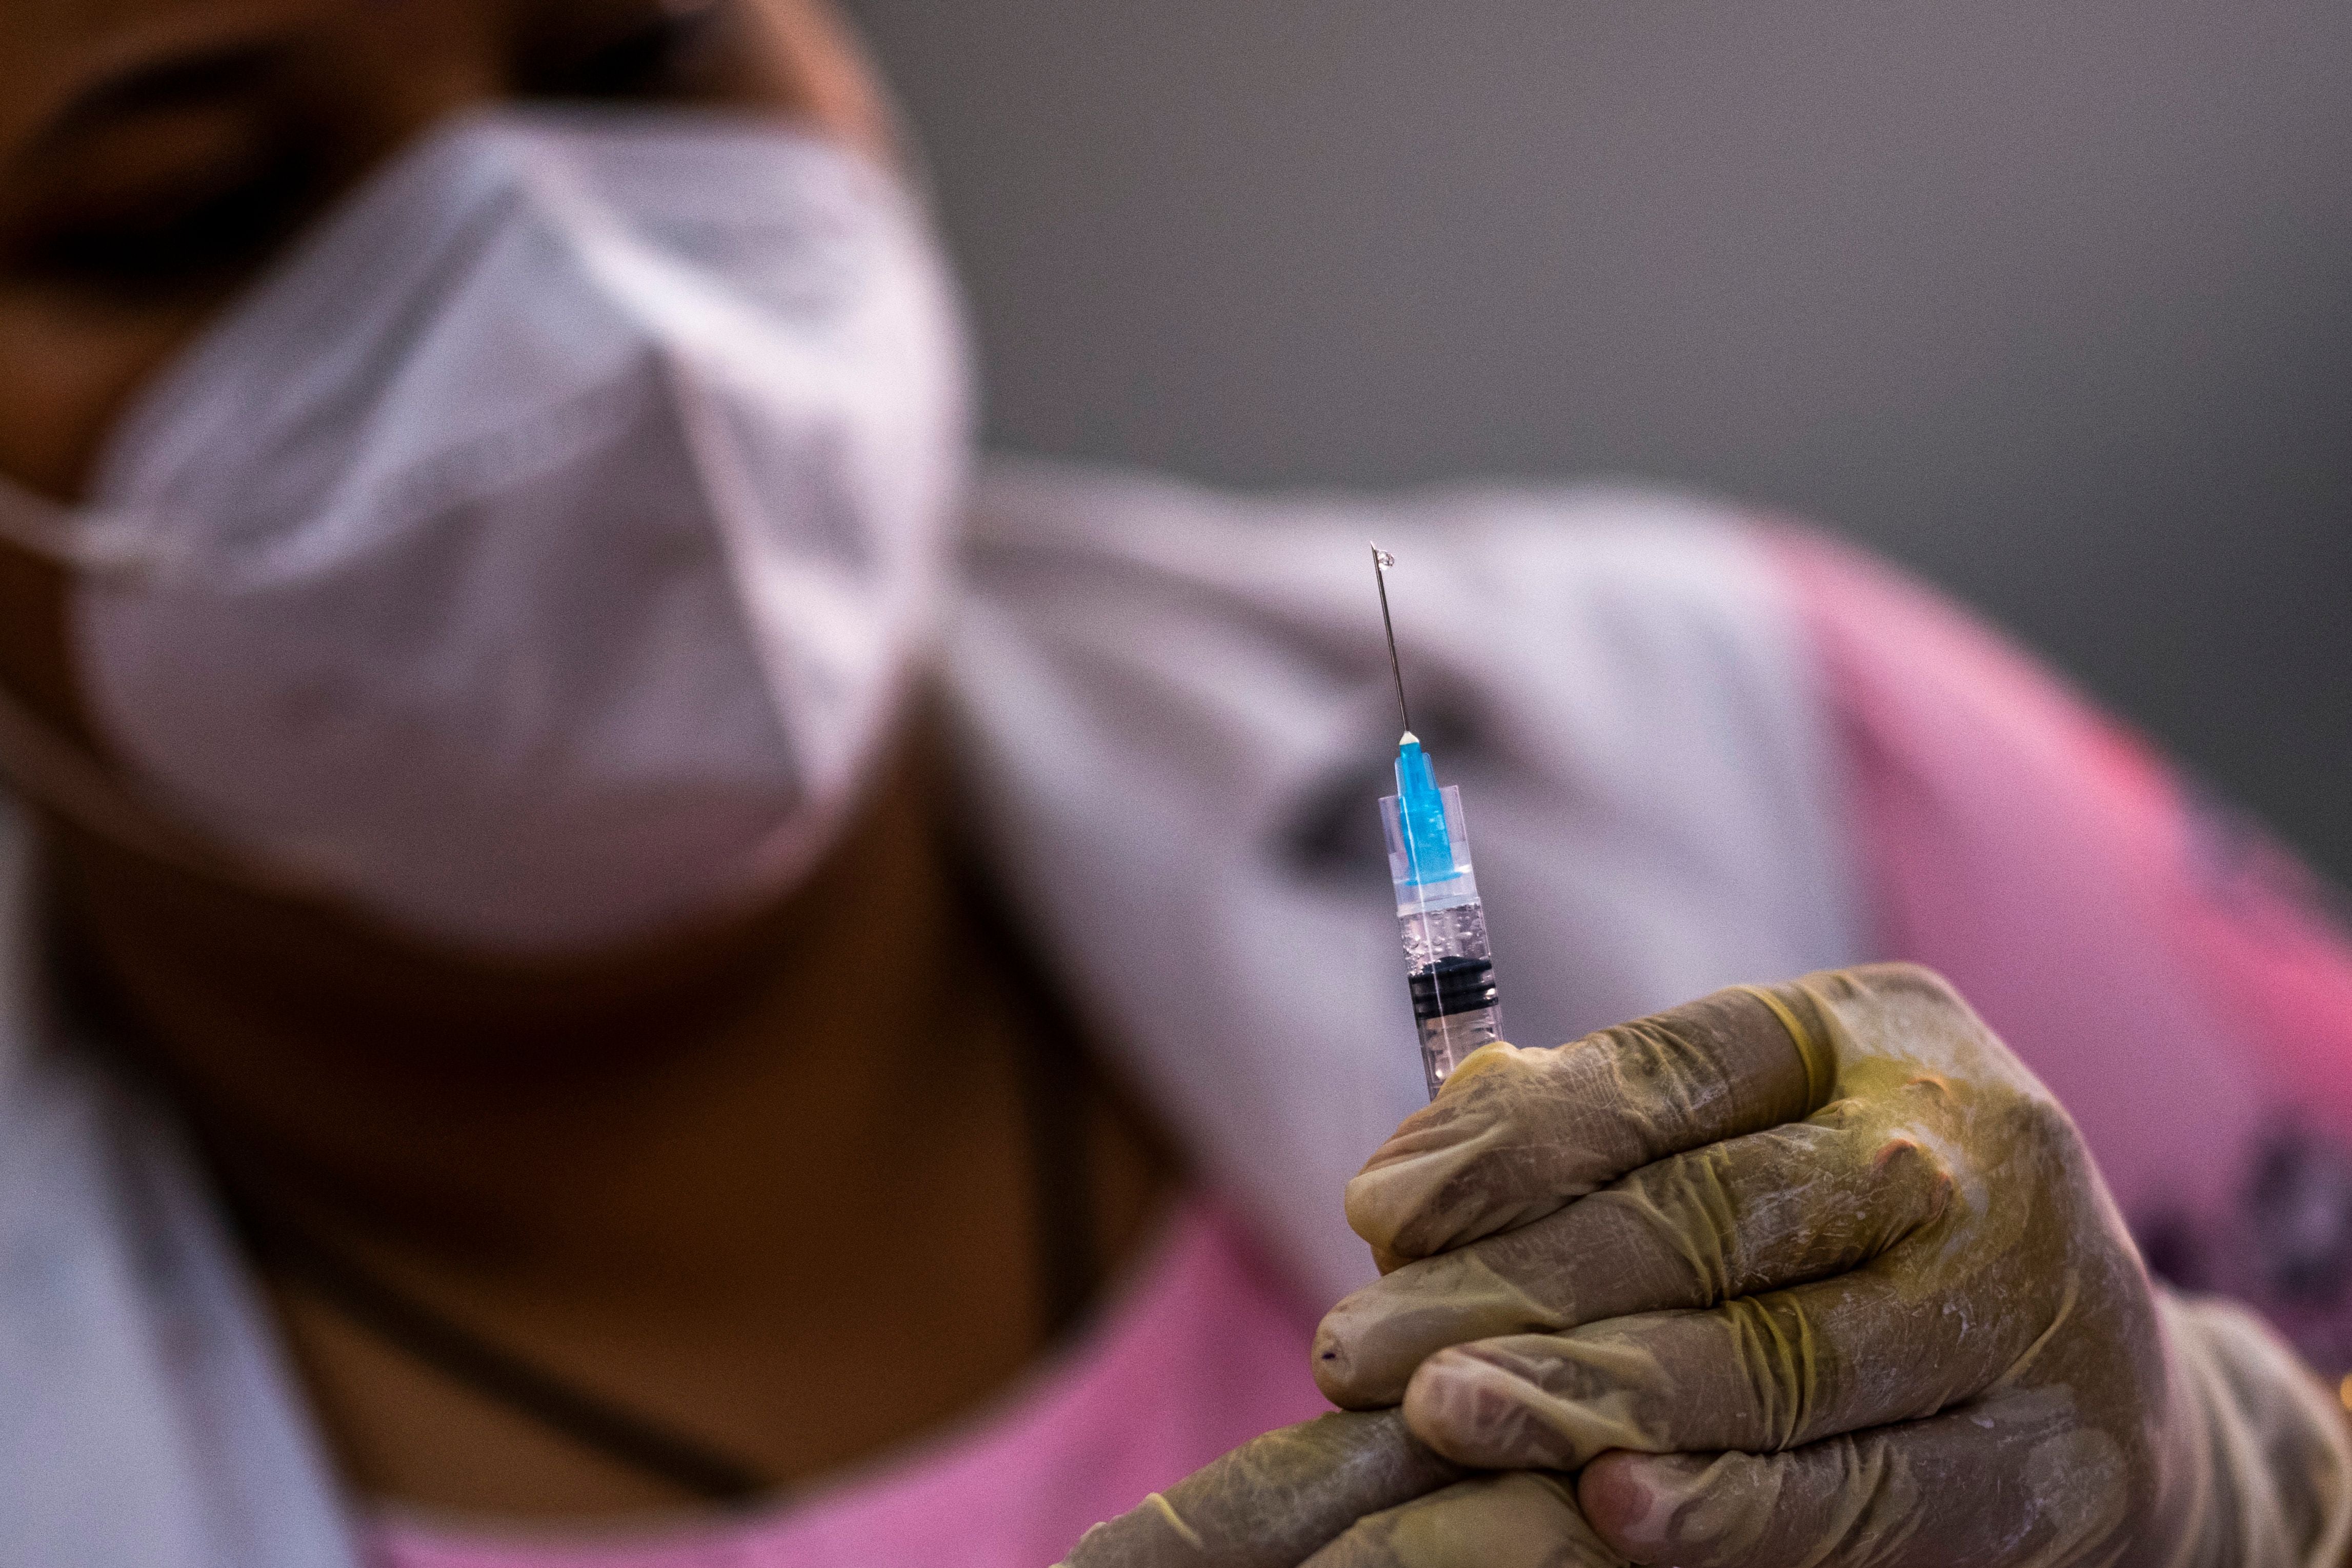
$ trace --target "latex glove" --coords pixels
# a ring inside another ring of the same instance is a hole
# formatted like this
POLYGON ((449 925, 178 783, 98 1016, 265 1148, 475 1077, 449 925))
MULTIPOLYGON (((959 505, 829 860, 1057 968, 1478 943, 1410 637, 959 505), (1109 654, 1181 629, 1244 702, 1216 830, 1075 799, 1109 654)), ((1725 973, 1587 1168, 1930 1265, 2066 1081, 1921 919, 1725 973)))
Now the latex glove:
POLYGON ((1524 1474, 1469 1478, 1412 1436, 1396 1411, 1329 1415, 1252 1440, 1118 1519, 1090 1529, 1061 1568, 1293 1568, 1304 1560, 1318 1568, 1358 1560, 1357 1552, 1388 1553, 1365 1560, 1475 1563, 1480 1568, 1618 1568, 1621 1560, 1581 1527, 1567 1478, 1524 1474))
MULTIPOLYGON (((1633 1563, 1744 1565, 2153 1563, 2242 1568, 2342 1563, 2352 1530, 2352 1458, 2332 1400, 2253 1320, 2221 1307, 2182 1307, 2153 1290, 2077 1132, 2045 1090, 1937 976, 1911 966, 1875 966, 1715 997, 1554 1050, 1482 1050, 1376 1154, 1348 1191, 1348 1216, 1393 1271, 1331 1311, 1316 1342, 1318 1377, 1338 1404, 1402 1404, 1409 1427, 1439 1453, 1470 1468, 1581 1472, 1549 1529, 1560 1563, 1591 1562, 1593 1535, 1633 1563)), ((1316 1563, 1479 1566, 1475 1494, 1431 1497, 1408 1538, 1377 1519, 1354 1528, 1316 1563)))

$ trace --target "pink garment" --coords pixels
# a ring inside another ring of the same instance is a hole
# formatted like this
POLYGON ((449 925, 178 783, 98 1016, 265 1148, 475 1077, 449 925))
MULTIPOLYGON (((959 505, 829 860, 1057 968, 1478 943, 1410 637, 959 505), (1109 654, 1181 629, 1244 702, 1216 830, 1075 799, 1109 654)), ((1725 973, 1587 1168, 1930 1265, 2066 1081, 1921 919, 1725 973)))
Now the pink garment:
POLYGON ((1125 1510, 1246 1438, 1328 1410, 1310 1378, 1307 1350, 1317 1315, 1286 1292, 1237 1222, 1215 1204, 1195 1199, 1181 1205, 1161 1239, 1085 1339, 962 1430, 940 1436, 809 1498, 721 1521, 613 1532, 497 1536, 401 1520, 376 1528, 372 1560, 383 1568, 876 1568, 876 1564, 956 1564, 960 1568, 1040 1568, 1057 1560, 1090 1524, 1125 1510))
POLYGON ((1794 584, 1830 707, 1883 953, 1923 962, 1947 974, 2073 1113, 2153 1266, 2179 1283, 2235 1293, 2264 1308, 2331 1376, 2352 1367, 2352 1313, 2345 1299, 2352 1232, 2352 947, 2291 855, 2187 789, 2150 750, 1979 623, 1886 569, 1815 537, 1775 535, 1776 555, 1794 584))

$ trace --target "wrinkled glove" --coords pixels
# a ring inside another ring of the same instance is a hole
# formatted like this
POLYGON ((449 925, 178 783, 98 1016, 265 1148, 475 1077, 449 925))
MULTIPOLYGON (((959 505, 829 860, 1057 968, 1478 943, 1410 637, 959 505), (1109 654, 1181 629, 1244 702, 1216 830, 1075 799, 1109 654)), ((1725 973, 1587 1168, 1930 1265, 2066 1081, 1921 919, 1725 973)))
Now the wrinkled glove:
MULTIPOLYGON (((1361 1517, 1311 1560, 1324 1565, 1682 1564, 2164 1564, 2170 1568, 2337 1564, 2352 1537, 2352 1457, 2331 1399, 2256 1322, 2227 1307, 2178 1303, 2152 1289, 2077 1134, 2046 1091, 1937 977, 1910 966, 1880 966, 1717 996, 1550 1051, 1483 1050, 1386 1143, 1348 1189, 1349 1216, 1389 1272, 1327 1317, 1314 1352, 1321 1385, 1344 1406, 1402 1405, 1405 1423, 1437 1455, 1473 1470, 1519 1472, 1453 1482, 1361 1517)), ((1324 1496, 1316 1473, 1285 1470, 1284 1496, 1221 1494, 1225 1516, 1265 1520, 1324 1496)), ((1244 1557, 1143 1553, 1100 1562, 1240 1563, 1244 1557)))
POLYGON ((1475 1564, 1480 1568, 1616 1568, 1622 1561, 1580 1524, 1570 1478, 1529 1472, 1471 1477, 1412 1436, 1398 1412, 1338 1414, 1267 1434, 1230 1452, 1119 1518, 1090 1529, 1061 1568, 1289 1568, 1357 1563, 1422 1562, 1475 1564))

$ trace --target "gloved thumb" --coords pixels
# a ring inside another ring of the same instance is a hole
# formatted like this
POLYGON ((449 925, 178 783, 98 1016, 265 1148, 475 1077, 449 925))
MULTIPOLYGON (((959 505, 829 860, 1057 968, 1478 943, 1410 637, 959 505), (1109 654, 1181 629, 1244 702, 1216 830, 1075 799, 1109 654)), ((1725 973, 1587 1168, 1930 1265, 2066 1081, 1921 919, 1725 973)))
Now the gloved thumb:
POLYGON ((1265 1435, 1233 1450, 1129 1512, 1089 1530, 1060 1568, 1292 1568, 1360 1520, 1413 1500, 1458 1480, 1465 1472, 1432 1452, 1408 1432, 1398 1411, 1337 1413, 1265 1435))

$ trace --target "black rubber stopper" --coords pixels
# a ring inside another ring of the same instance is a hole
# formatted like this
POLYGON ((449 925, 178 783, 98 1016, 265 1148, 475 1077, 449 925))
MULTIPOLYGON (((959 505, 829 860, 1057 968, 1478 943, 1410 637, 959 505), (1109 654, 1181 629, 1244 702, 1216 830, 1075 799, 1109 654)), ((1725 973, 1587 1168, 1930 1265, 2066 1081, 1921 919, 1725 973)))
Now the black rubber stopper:
POLYGON ((1443 959, 1430 968, 1409 976, 1414 1014, 1418 1020, 1458 1015, 1495 1005, 1497 995, 1491 960, 1460 957, 1443 959))

